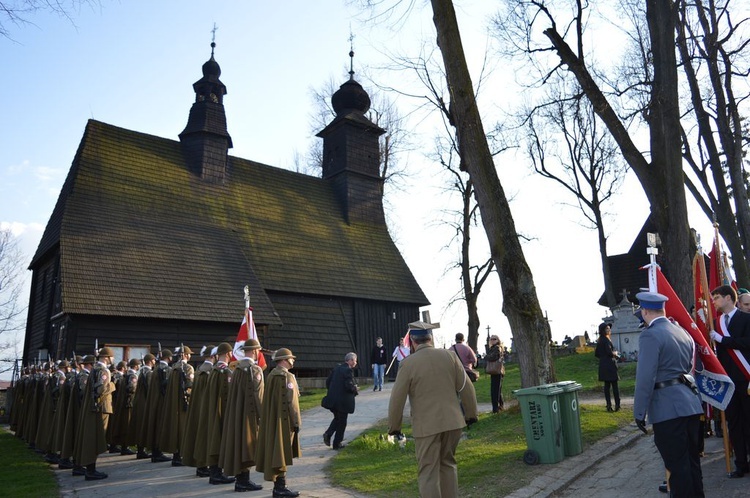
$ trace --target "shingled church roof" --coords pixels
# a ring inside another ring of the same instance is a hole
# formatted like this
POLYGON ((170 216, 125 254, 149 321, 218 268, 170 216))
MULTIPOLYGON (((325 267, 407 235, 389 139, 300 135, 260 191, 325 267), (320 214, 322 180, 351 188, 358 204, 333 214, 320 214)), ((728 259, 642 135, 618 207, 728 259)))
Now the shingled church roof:
POLYGON ((62 309, 65 313, 235 322, 243 305, 242 288, 249 285, 255 321, 268 324, 281 323, 265 291, 323 295, 411 303, 419 306, 429 304, 382 223, 346 222, 330 181, 230 156, 224 184, 209 184, 187 169, 180 142, 127 130, 90 119, 55 208, 30 267, 51 254, 59 243, 61 261, 62 309))

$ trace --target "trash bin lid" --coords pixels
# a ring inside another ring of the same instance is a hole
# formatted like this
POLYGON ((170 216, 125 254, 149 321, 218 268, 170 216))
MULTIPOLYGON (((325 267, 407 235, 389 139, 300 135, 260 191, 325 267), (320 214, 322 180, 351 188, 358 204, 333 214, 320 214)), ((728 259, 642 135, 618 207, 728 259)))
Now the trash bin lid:
POLYGON ((557 386, 561 388, 566 392, 570 392, 577 391, 582 389, 582 385, 574 381, 562 381, 555 384, 557 386))
POLYGON ((536 386, 514 390, 513 394, 517 396, 532 395, 541 395, 546 396, 555 395, 563 392, 563 389, 553 384, 546 384, 542 385, 536 386))

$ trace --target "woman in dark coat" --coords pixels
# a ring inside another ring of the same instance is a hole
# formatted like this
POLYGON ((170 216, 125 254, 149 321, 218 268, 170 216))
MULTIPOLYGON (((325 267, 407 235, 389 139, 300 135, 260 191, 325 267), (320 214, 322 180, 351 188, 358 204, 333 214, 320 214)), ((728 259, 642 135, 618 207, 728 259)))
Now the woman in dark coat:
MULTIPOLYGON (((491 397, 492 413, 497 413, 504 409, 504 403, 502 395, 502 386, 504 375, 502 372, 495 374, 490 374, 491 383, 490 387, 491 397)), ((485 362, 495 361, 499 361, 502 366, 504 354, 500 346, 499 336, 492 335, 489 340, 489 349, 485 357, 485 362)))
POLYGON ((599 338, 595 352, 595 356, 599 359, 599 368, 598 373, 599 381, 604 381, 604 391, 607 409, 610 412, 620 410, 620 399, 618 383, 619 377, 617 365, 617 360, 620 354, 615 350, 610 338, 611 332, 611 326, 606 323, 599 324, 599 338), (610 395, 610 388, 612 389, 615 401, 615 406, 613 411, 610 395))

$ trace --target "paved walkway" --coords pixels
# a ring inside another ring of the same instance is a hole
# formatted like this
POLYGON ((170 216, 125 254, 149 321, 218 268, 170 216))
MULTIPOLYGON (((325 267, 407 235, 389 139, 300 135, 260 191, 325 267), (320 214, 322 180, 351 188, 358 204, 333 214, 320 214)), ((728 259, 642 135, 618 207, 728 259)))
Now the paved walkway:
MULTIPOLYGON (((555 496, 580 498, 599 497, 645 498, 665 496, 656 489, 664 478, 663 466, 651 436, 645 436, 632 424, 587 448, 581 455, 566 458, 557 464, 539 465, 537 477, 527 486, 511 494, 510 498, 545 497, 555 496)), ((169 463, 152 464, 147 460, 135 460, 133 456, 101 455, 96 468, 109 474, 109 478, 101 481, 86 481, 81 477, 72 477, 70 471, 55 470, 60 484, 62 497, 108 497, 114 495, 176 497, 236 496, 233 485, 208 485, 208 478, 197 478, 193 467, 171 467, 169 463)), ((287 476, 288 485, 305 497, 320 498, 367 497, 356 493, 332 487, 325 477, 324 468, 335 452, 322 444, 322 434, 332 419, 330 412, 320 407, 303 412, 303 426, 301 432, 302 458, 296 459, 287 476)), ((722 441, 716 437, 706 440, 706 457, 701 461, 707 498, 736 498, 750 496, 750 478, 728 480, 723 457, 722 441)), ((392 384, 388 383, 382 392, 373 392, 365 387, 357 400, 356 412, 350 416, 345 441, 353 439, 363 431, 387 417, 387 406, 392 384)), ((270 496, 273 483, 263 482, 264 491, 248 493, 248 496, 270 496)), ((250 478, 261 484, 263 475, 253 471, 250 478)), ((623 406, 632 406, 632 398, 623 398, 623 406)), ((481 405, 479 411, 489 411, 489 405, 481 405)), ((597 399, 585 403, 603 402, 597 399)))

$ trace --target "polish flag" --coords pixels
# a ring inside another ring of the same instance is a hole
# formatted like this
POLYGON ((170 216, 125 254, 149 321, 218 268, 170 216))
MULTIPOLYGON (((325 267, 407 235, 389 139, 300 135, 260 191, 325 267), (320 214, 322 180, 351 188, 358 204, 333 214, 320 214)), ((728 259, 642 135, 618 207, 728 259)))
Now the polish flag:
MULTIPOLYGON (((245 352, 241 349, 245 342, 250 339, 254 339, 259 340, 252 316, 252 308, 247 307, 244 315, 243 320, 236 339, 233 351, 233 356, 235 360, 240 360, 245 358, 245 352)), ((266 369, 266 361, 264 355, 260 352, 257 363, 262 369, 266 369)))

